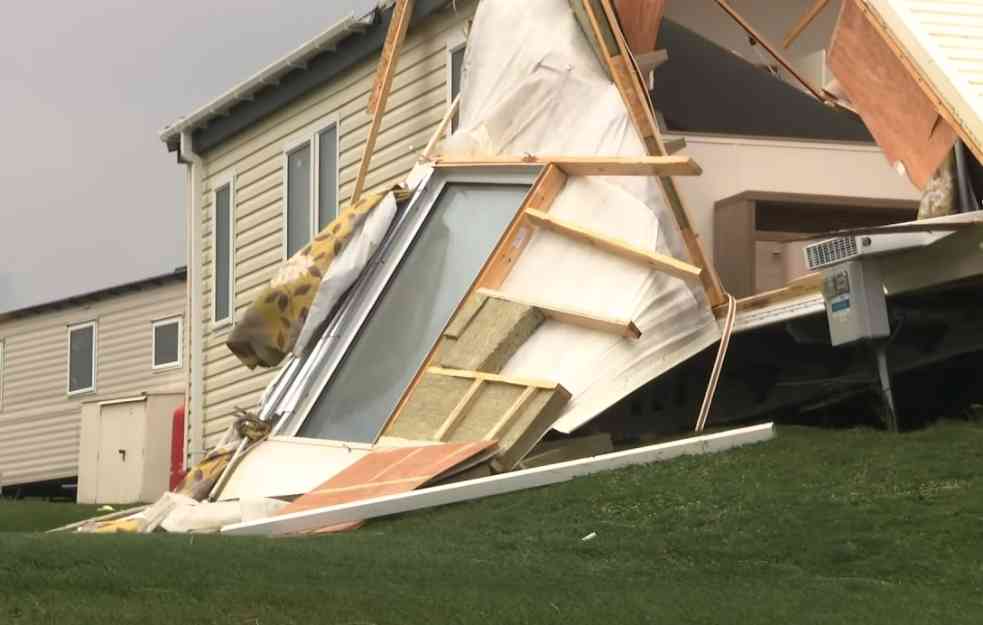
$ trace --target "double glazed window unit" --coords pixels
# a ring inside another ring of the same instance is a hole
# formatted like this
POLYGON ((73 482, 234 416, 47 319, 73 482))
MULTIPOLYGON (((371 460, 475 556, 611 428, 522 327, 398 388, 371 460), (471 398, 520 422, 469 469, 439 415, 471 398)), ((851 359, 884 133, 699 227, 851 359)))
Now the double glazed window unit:
POLYGON ((289 258, 309 243, 314 235, 330 223, 338 215, 339 128, 337 123, 333 123, 291 145, 284 152, 284 218, 283 239, 285 258, 289 258))
POLYGON ((358 442, 374 442, 457 307, 475 281, 481 269, 521 207, 539 169, 530 167, 500 168, 437 168, 419 189, 375 258, 371 261, 343 309, 328 328, 309 360, 295 369, 308 371, 308 378, 299 380, 302 387, 276 429, 278 434, 358 442))
POLYGON ((152 322, 152 369, 157 370, 164 370, 182 367, 182 321, 179 317, 152 322))
POLYGON ((232 322, 234 313, 234 299, 235 268, 234 259, 235 235, 235 197, 234 180, 230 179, 218 184, 213 194, 212 235, 213 273, 211 309, 213 326, 218 327, 232 322))
POLYGON ((69 395, 73 395, 96 391, 97 339, 97 326, 96 321, 72 325, 68 327, 68 377, 67 390, 69 395))

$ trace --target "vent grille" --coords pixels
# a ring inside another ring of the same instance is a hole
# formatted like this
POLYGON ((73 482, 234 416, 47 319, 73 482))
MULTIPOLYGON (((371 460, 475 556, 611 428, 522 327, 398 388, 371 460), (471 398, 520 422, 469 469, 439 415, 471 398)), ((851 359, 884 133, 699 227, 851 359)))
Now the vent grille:
POLYGON ((808 246, 805 249, 807 267, 811 270, 815 270, 827 266, 858 256, 856 237, 842 237, 828 240, 808 246))

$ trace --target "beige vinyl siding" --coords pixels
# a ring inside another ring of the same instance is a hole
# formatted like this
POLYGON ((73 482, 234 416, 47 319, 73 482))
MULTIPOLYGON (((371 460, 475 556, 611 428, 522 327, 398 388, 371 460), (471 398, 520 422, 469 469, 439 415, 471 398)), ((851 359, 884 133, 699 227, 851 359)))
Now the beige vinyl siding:
MULTIPOLYGON (((204 155, 205 169, 201 212, 203 257, 203 319, 211 320, 212 290, 212 215, 213 185, 234 175, 235 179, 235 314, 237 319, 268 283, 284 259, 282 234, 284 148, 289 142, 310 136, 337 120, 339 133, 339 202, 343 205, 349 200, 371 120, 365 109, 376 71, 376 58, 341 76, 332 83, 300 99, 204 155)), ((400 182, 411 169, 445 113, 447 105, 447 42, 459 40, 474 12, 475 2, 457 2, 457 11, 447 8, 410 32, 403 49, 367 180, 367 189, 380 188, 400 182)), ((229 328, 214 329, 209 320, 204 323, 204 444, 212 447, 227 427, 236 407, 253 410, 276 370, 245 368, 225 346, 229 328)))
POLYGON ((69 304, 57 310, 42 310, 24 317, 0 321, 0 341, 4 342, 3 397, 0 406, 0 470, 5 485, 71 477, 77 475, 81 402, 149 391, 172 390, 184 392, 187 358, 183 358, 182 368, 153 371, 152 365, 152 321, 184 316, 186 289, 184 280, 174 280, 160 286, 148 286, 83 304, 69 304), (95 391, 69 397, 67 391, 68 361, 68 325, 96 321, 96 346, 95 391))

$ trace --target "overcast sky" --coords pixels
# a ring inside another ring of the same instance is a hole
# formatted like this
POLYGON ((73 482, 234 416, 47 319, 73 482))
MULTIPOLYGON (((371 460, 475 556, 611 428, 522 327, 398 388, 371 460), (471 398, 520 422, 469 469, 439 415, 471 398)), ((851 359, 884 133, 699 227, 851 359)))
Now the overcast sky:
POLYGON ((168 2, 114 2, 110 0, 87 0, 83 2, 21 3, 5 11, 0 26, 0 188, 0 312, 164 273, 185 264, 184 205, 185 171, 157 138, 158 129, 191 111, 328 27, 353 10, 364 13, 376 0, 295 0, 285 3, 268 0, 172 0, 168 2))

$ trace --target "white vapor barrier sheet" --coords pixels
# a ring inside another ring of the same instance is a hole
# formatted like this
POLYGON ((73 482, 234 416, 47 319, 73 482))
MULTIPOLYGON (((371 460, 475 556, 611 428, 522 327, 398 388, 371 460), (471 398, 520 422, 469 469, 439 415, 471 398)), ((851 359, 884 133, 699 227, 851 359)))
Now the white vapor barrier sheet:
POLYGON ((333 261, 322 279, 307 319, 297 339, 293 352, 295 356, 302 356, 310 344, 318 338, 316 331, 321 328, 346 291, 352 286, 382 242, 395 217, 397 206, 395 195, 390 192, 364 219, 341 254, 333 261))
POLYGON ((260 443, 246 455, 232 473, 228 482, 219 495, 220 501, 261 497, 286 497, 308 493, 317 486, 365 456, 370 450, 370 446, 308 439, 274 437, 260 443))
MULTIPOLYGON (((549 231, 539 230, 532 234, 532 240, 500 290, 508 295, 612 318, 633 319, 643 335, 634 341, 553 321, 545 322, 507 364, 502 374, 554 380, 566 387, 573 396, 553 428, 569 434, 628 394, 719 340, 720 331, 699 284, 689 284, 549 231)), ((646 156, 616 86, 606 77, 566 0, 484 0, 477 9, 467 48, 461 104, 461 129, 444 143, 441 156, 450 159, 502 155, 646 156)), ((685 260, 689 257, 658 180, 648 177, 572 177, 551 208, 553 215, 644 248, 685 260)))

